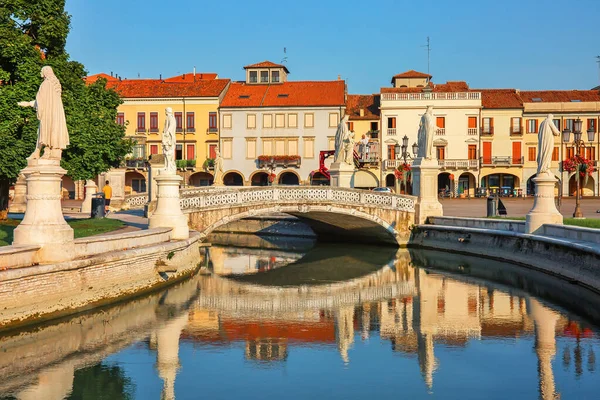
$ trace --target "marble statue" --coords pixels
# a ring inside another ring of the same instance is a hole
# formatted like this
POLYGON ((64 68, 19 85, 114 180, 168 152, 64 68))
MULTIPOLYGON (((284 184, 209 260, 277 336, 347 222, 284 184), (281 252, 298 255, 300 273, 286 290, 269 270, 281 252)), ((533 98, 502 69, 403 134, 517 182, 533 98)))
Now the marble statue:
POLYGON ((69 139, 65 115, 61 96, 62 90, 61 85, 50 66, 44 66, 41 70, 41 77, 44 79, 41 84, 37 93, 35 100, 19 102, 18 105, 24 107, 33 107, 36 111, 37 117, 39 121, 38 134, 36 148, 28 159, 40 159, 40 152, 44 149, 43 159, 61 159, 62 152, 69 144, 69 139))
POLYGON ((554 148, 554 136, 559 136, 560 132, 554 124, 552 114, 548 114, 545 120, 541 123, 539 130, 538 137, 537 175, 544 173, 550 173, 551 162, 552 160, 552 155, 554 148))
POLYGON ((221 156, 220 152, 217 148, 214 163, 214 169, 213 174, 214 178, 213 181, 213 185, 218 186, 222 186, 223 184, 223 160, 221 156))
POLYGON ((419 149, 417 157, 421 157, 427 159, 432 159, 433 147, 433 139, 436 130, 436 126, 435 119, 433 115, 433 107, 428 105, 426 111, 421 118, 419 126, 418 135, 418 143, 419 149))
POLYGON ((353 131, 349 131, 348 134, 347 138, 344 143, 344 162, 351 165, 353 164, 354 148, 354 141, 355 135, 353 131))
POLYGON ((164 156, 165 164, 165 174, 176 174, 175 151, 175 145, 176 139, 175 135, 176 125, 176 121, 171 107, 167 107, 165 111, 166 111, 166 118, 163 132, 162 141, 162 147, 164 156))
POLYGON ((335 144, 334 163, 347 163, 348 165, 347 145, 350 140, 350 133, 348 129, 348 115, 345 115, 340 122, 337 127, 335 138, 335 144))

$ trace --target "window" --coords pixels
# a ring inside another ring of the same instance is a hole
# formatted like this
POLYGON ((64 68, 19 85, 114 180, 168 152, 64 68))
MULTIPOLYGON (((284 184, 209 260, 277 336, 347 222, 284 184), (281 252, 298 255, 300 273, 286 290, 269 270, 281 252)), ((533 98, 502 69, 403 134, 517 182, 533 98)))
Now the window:
POLYGON ((561 130, 561 120, 559 119, 553 119, 553 122, 555 126, 556 126, 559 131, 561 130))
POLYGON ((298 146, 298 140, 296 139, 291 139, 287 141, 287 154, 285 155, 299 155, 298 146))
POLYGON ((176 131, 180 133, 183 129, 183 123, 182 119, 183 117, 182 112, 175 112, 176 127, 176 131))
POLYGON ((370 130, 373 131, 377 131, 379 129, 378 126, 378 122, 374 121, 376 122, 371 122, 370 125, 370 130))
POLYGON ((354 123, 352 122, 348 122, 348 130, 350 131, 354 131, 354 123))
POLYGON ((476 129, 477 127, 477 117, 473 116, 469 116, 471 117, 468 117, 468 128, 471 129, 476 129))
POLYGON ((286 144, 285 140, 281 139, 275 141, 275 155, 286 155, 285 142, 286 144))
POLYGON ((307 158, 314 158, 314 138, 305 138, 304 141, 304 157, 307 158))
POLYGON ((291 128, 297 128, 297 118, 298 118, 297 114, 288 114, 288 127, 291 128))
POLYGON ((305 115, 304 113, 304 127, 307 128, 313 128, 314 126, 314 114, 310 113, 306 113, 305 115))
POLYGON ((272 77, 271 82, 276 83, 278 83, 280 81, 279 78, 279 71, 272 71, 271 76, 272 77))
POLYGON ((117 113, 116 122, 118 124, 122 126, 126 125, 125 124, 125 118, 124 113, 117 113))
POLYGON ((574 119, 566 119, 565 122, 565 128, 572 132, 573 132, 574 126, 574 119))
POLYGON ((227 115, 223 115, 223 128, 226 129, 231 129, 232 127, 232 118, 231 114, 225 114, 227 115))
POLYGON ((208 149, 209 149, 208 154, 209 154, 209 158, 213 159, 217 158, 216 157, 217 144, 209 144, 208 149))
POLYGON ((217 112, 209 112, 209 132, 217 132, 218 128, 217 119, 217 112))
POLYGON ((260 73, 261 83, 268 83, 269 81, 269 71, 261 71, 260 73))
POLYGON ((519 117, 513 117, 515 118, 511 118, 511 133, 515 134, 519 134, 522 133, 521 124, 521 118, 519 117))
POLYGON ((559 161, 559 147, 554 147, 553 150, 552 157, 552 161, 559 161))
POLYGON ((492 142, 483 142, 483 163, 486 164, 491 164, 492 162, 492 142))
POLYGON ((587 130, 588 130, 592 129, 595 133, 596 131, 596 119, 587 119, 587 130))
POLYGON ((438 160, 444 160, 445 158, 445 147, 443 146, 436 146, 436 155, 438 160))
POLYGON ((176 144, 175 157, 176 160, 182 160, 183 158, 183 145, 181 144, 176 144))
POLYGON ((250 129, 255 129, 256 127, 256 115, 254 114, 247 114, 247 128, 250 129))
POLYGON ((522 146, 521 142, 513 142, 512 145, 512 164, 520 165, 521 163, 521 157, 522 159, 521 150, 522 146))
POLYGON ((274 155, 273 152, 273 142, 274 141, 270 140, 263 139, 263 155, 268 155, 266 156, 274 155))
POLYGON ((137 131, 140 132, 145 132, 145 113, 143 112, 138 112, 137 117, 137 131))
POLYGON ((232 140, 223 140, 222 145, 222 155, 223 159, 231 159, 232 157, 232 140))
POLYGON ((256 157, 256 139, 254 138, 247 138, 246 141, 246 158, 249 159, 255 159, 256 157))
POLYGON ((388 159, 392 160, 396 158, 395 149, 395 145, 388 145, 388 149, 387 156, 388 154, 388 159))
POLYGON ((528 147, 528 161, 536 161, 536 147, 528 147))
POLYGON ((158 154, 158 146, 157 144, 153 144, 151 145, 150 146, 150 153, 151 155, 158 154))
POLYGON ((392 128, 393 129, 397 128, 396 127, 396 117, 388 117, 387 122, 388 129, 392 128))
POLYGON ((145 193, 146 191, 146 180, 144 179, 132 179, 131 183, 132 191, 138 193, 145 193))
POLYGON ((337 127, 337 126, 339 122, 339 117, 338 113, 330 113, 329 116, 329 126, 330 128, 337 127))
MULTIPOLYGON (((193 112, 187 112, 186 115, 186 129, 191 132, 195 132, 195 113, 193 112)), ((209 126, 211 122, 211 118, 214 118, 215 129, 216 127, 216 113, 209 113, 209 126)))
POLYGON ((263 114, 263 128, 272 128, 272 114, 263 114))
POLYGON ((284 128, 285 126, 285 114, 276 114, 275 117, 275 127, 278 128, 284 128))
POLYGON ((436 127, 444 129, 445 127, 445 117, 436 117, 436 127))
POLYGON ((573 147, 567 147, 566 152, 566 159, 570 159, 570 158, 574 157, 575 153, 575 148, 573 147))
POLYGON ((538 123, 537 119, 528 119, 527 122, 527 133, 537 133, 538 123))
POLYGON ((252 83, 257 83, 258 81, 257 76, 257 71, 250 71, 249 74, 249 82, 252 83))
POLYGON ((482 134, 493 134, 493 118, 491 118, 487 117, 489 118, 482 118, 482 134))
POLYGON ((595 148, 593 147, 587 147, 586 150, 586 158, 589 160, 595 160, 595 148))
POLYGON ((196 159, 195 152, 195 145, 193 144, 187 144, 186 149, 186 159, 189 160, 194 160, 196 159))
POLYGON ((150 115, 150 132, 158 132, 158 113, 156 112, 151 112, 150 115))
POLYGON ((477 158, 477 146, 475 145, 468 145, 468 159, 471 160, 476 160, 477 158))

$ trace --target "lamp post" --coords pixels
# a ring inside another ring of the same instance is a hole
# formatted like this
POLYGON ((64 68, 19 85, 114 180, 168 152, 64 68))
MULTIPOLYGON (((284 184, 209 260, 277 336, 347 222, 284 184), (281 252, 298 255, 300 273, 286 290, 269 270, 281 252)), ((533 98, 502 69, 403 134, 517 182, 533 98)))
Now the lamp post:
MULTIPOLYGON (((580 153, 580 148, 586 148, 585 142, 582 138, 582 120, 579 118, 574 121, 573 128, 574 139, 573 144, 575 148, 575 158, 577 161, 580 153)), ((578 161, 575 168, 577 188, 576 189, 576 206, 573 215, 574 218, 584 218, 584 217, 580 209, 580 164, 578 161)), ((562 142, 569 145, 571 131, 569 128, 566 127, 562 132, 562 142)), ((587 134, 590 145, 593 145, 595 133, 594 129, 588 129, 587 134)))
MULTIPOLYGON (((417 143, 413 143, 412 148, 413 154, 412 157, 408 150, 408 144, 409 138, 405 135, 402 139, 402 145, 396 143, 394 147, 396 156, 396 159, 403 159, 403 165, 407 165, 407 159, 411 159, 416 156, 418 151, 418 147, 417 143)), ((406 186, 404 190, 407 190, 406 186)))

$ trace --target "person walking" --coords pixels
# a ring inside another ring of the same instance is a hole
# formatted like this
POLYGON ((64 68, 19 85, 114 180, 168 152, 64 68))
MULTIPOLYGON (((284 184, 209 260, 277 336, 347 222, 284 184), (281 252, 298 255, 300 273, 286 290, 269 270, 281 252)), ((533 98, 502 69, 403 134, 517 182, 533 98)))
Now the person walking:
POLYGON ((103 186, 103 191, 105 199, 105 215, 107 216, 110 212, 109 208, 111 199, 112 197, 112 188, 109 184, 109 181, 107 180, 104 187, 103 186))

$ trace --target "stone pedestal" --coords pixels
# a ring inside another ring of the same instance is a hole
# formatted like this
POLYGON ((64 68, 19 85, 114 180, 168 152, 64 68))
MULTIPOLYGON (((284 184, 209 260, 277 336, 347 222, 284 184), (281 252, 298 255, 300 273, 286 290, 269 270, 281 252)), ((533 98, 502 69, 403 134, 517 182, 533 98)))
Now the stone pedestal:
POLYGON ((38 159, 28 161, 28 166, 21 172, 25 175, 27 182, 27 207, 24 218, 14 232, 14 245, 42 245, 37 255, 39 263, 49 263, 70 260, 73 256, 74 242, 74 234, 72 229, 66 222, 62 213, 61 200, 61 185, 62 177, 67 171, 61 168, 59 160, 38 159))
POLYGON ((157 184, 157 203, 156 208, 149 219, 149 229, 161 227, 168 228, 173 228, 172 235, 172 239, 181 240, 189 238, 189 230, 186 216, 182 213, 179 202, 179 186, 183 178, 177 175, 168 175, 160 174, 154 178, 157 184))
POLYGON ((98 192, 98 188, 94 181, 91 180, 87 180, 85 187, 85 197, 82 204, 81 211, 83 213, 91 214, 91 212, 92 196, 98 192))
POLYGON ((330 177, 330 186, 336 187, 354 188, 353 182, 354 166, 346 163, 335 162, 331 164, 329 169, 330 177))
POLYGON ((437 159, 432 159, 416 158, 412 166, 413 188, 413 195, 418 197, 415 207, 415 224, 424 224, 429 216, 443 216, 443 208, 438 199, 438 193, 437 188, 439 168, 437 159))
POLYGON ((526 233, 534 233, 544 224, 563 224, 563 217, 557 209, 555 203, 554 189, 557 179, 550 173, 543 173, 534 178, 533 181, 535 184, 535 195, 533 207, 526 217, 526 233))
POLYGON ((24 213, 26 210, 26 202, 27 184, 25 176, 23 174, 19 174, 14 190, 14 197, 9 208, 9 213, 24 213))

